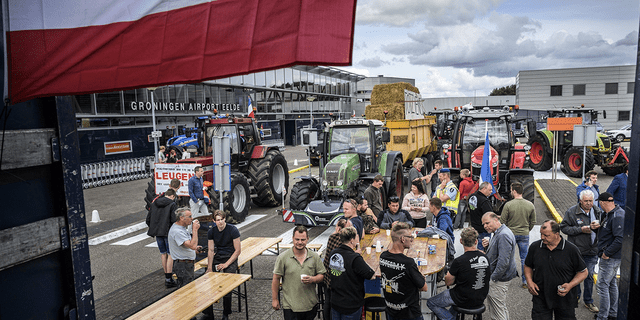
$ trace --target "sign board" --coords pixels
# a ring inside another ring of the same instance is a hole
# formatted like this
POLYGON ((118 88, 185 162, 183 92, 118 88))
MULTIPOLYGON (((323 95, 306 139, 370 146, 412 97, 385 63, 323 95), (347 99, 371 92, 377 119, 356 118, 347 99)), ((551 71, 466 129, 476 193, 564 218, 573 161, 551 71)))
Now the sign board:
POLYGON ((159 138, 162 137, 162 132, 160 131, 152 131, 151 134, 151 136, 155 138, 159 138))
POLYGON ((593 125, 575 125, 573 131, 573 146, 597 146, 597 129, 596 125, 592 124, 593 125))
POLYGON ((105 155, 111 155, 124 153, 128 153, 132 152, 132 144, 131 140, 128 140, 124 141, 104 142, 104 151, 105 155))
POLYGON ((168 190, 169 189, 170 181, 175 178, 179 179, 181 181, 181 185, 177 193, 180 196, 189 196, 188 187, 188 180, 195 175, 194 168, 200 164, 181 164, 175 163, 171 164, 161 163, 156 163, 154 172, 155 180, 155 191, 157 195, 168 190))
POLYGON ((582 125, 582 117, 561 117, 559 118, 547 118, 547 130, 552 131, 571 131, 574 129, 574 125, 582 125))

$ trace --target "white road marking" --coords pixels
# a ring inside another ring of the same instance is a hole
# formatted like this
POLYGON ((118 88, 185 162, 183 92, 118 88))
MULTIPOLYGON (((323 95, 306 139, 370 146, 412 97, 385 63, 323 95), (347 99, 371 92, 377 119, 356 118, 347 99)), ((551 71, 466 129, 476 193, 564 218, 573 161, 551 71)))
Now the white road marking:
POLYGON ((146 222, 143 221, 139 223, 107 234, 93 238, 88 241, 89 245, 97 245, 109 241, 140 230, 147 228, 146 222))
MULTIPOLYGON (((539 179, 552 179, 552 170, 550 169, 546 171, 534 171, 534 179, 538 180, 539 179)), ((561 170, 561 164, 559 161, 557 164, 557 179, 571 180, 570 179, 570 178, 565 175, 561 170)))
MULTIPOLYGON (((293 231, 295 228, 296 227, 292 227, 292 228, 286 231, 280 235, 274 238, 280 238, 284 239, 279 243, 282 244, 287 244, 292 243, 292 239, 293 231)), ((275 254, 269 251, 266 251, 261 254, 263 255, 275 255, 275 254)))
POLYGON ((255 215, 250 215, 246 217, 245 221, 236 225, 235 226, 239 229, 252 223, 266 216, 266 214, 259 214, 255 215))
POLYGON ((118 245, 127 246, 150 238, 147 234, 146 232, 136 236, 130 237, 114 243, 110 245, 118 245))

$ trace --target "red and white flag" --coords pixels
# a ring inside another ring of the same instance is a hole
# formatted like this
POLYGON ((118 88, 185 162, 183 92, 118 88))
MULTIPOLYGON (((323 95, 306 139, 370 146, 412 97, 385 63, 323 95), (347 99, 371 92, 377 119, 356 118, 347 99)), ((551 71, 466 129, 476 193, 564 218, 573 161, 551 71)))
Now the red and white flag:
POLYGON ((13 103, 37 97, 101 92, 180 83, 191 83, 301 64, 314 65, 351 65, 356 0, 90 0, 59 0, 53 1, 31 0, 6 0, 5 20, 7 21, 8 96, 13 103))

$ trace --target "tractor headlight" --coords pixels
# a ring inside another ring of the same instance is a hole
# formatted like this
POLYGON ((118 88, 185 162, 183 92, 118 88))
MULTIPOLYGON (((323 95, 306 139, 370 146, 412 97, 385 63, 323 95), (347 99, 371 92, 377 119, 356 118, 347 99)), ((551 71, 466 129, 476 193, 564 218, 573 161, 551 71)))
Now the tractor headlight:
POLYGON ((531 148, 531 146, 527 144, 528 145, 526 145, 522 148, 526 151, 529 151, 531 148))
POLYGON ((343 181, 342 180, 338 180, 336 184, 338 185, 336 186, 342 186, 343 185, 343 181))
POLYGON ((328 181, 327 180, 323 180, 322 184, 324 184, 322 185, 326 187, 328 185, 328 181))
POLYGON ((471 162, 472 167, 477 168, 481 168, 482 166, 482 164, 472 162, 472 164, 471 162))
POLYGON ((443 144, 442 147, 444 149, 449 149, 450 147, 450 145, 448 144, 443 144))

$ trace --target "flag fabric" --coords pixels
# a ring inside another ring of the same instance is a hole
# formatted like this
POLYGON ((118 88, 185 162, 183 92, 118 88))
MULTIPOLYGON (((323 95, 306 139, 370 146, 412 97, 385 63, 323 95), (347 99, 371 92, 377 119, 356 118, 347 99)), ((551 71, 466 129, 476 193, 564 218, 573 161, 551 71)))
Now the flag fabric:
POLYGON ((496 192, 492 177, 491 156, 491 149, 488 131, 486 131, 486 135, 483 155, 481 172, 479 180, 479 184, 485 181, 490 182, 492 189, 492 195, 496 192))
POLYGON ((296 65, 330 65, 345 66, 351 64, 356 0, 157 0, 151 1, 129 0, 61 0, 53 1, 31 0, 6 0, 5 20, 9 23, 6 31, 8 75, 8 92, 4 93, 14 103, 37 97, 102 92, 180 83, 192 83, 296 65))
POLYGON ((250 96, 248 96, 248 117, 253 118, 255 118, 255 116, 250 96))

